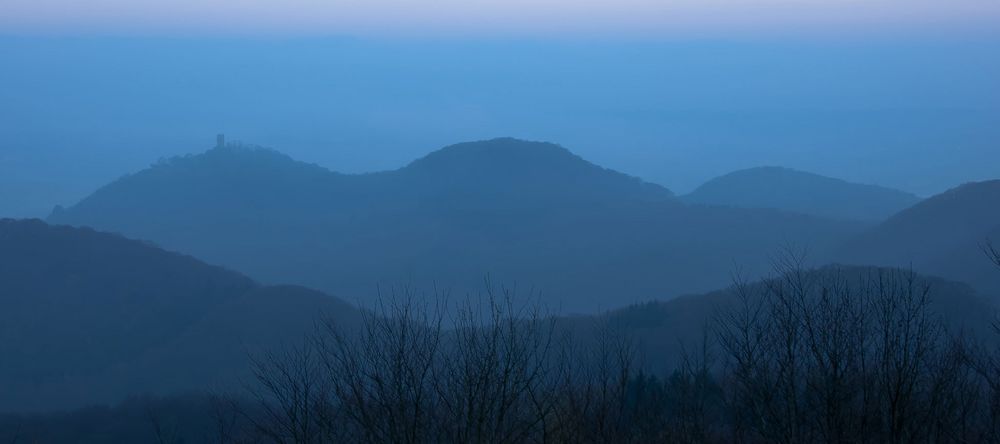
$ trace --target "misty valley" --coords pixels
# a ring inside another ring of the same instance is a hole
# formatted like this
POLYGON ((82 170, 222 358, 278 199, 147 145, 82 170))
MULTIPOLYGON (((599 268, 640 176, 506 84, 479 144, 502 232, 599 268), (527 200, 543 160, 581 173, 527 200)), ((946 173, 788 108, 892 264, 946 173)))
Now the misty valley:
POLYGON ((269 149, 220 138, 214 148, 167 158, 102 185, 80 200, 57 206, 46 218, 0 219, 0 442, 303 443, 376 442, 407 443, 830 442, 1000 442, 1000 180, 971 181, 927 197, 774 165, 740 169, 712 179, 685 193, 594 163, 558 144, 503 138, 464 142, 435 149, 395 170, 345 174, 269 149))

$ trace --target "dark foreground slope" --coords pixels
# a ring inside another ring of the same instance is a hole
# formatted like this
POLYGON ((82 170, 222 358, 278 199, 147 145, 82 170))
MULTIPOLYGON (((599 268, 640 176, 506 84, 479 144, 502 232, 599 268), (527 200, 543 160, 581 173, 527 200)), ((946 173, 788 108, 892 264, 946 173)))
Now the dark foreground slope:
POLYGON ((710 180, 682 198, 688 202, 746 208, 771 208, 829 218, 876 222, 881 221, 893 214, 918 202, 919 198, 913 194, 880 186, 858 184, 810 173, 782 167, 758 167, 733 172, 710 180))
POLYGON ((648 299, 713 289, 725 283, 735 263, 754 273, 781 244, 796 244, 823 251, 858 231, 858 225, 771 210, 740 209, 683 204, 664 188, 591 164, 557 145, 504 138, 449 146, 395 171, 358 175, 339 174, 266 150, 228 147, 165 162, 107 185, 71 208, 53 213, 49 221, 118 232, 233 268, 265 282, 289 282, 364 301, 373 299, 378 285, 403 283, 464 293, 479 290, 483 275, 539 292, 548 304, 570 311, 596 311, 648 299))
POLYGON ((907 267, 969 283, 989 296, 1000 299, 1000 282, 996 279, 993 267, 983 252, 983 244, 989 239, 1000 243, 1000 179, 966 184, 932 197, 893 216, 878 226, 849 241, 840 251, 837 259, 843 262, 907 267))
POLYGON ((229 387, 247 375, 247 353, 287 341, 298 341, 312 326, 315 315, 323 313, 347 324, 357 318, 355 310, 339 300, 301 287, 263 287, 243 275, 139 242, 86 229, 47 225, 39 220, 0 220, 0 412, 46 409, 120 400, 127 395, 229 387))
POLYGON ((889 442, 897 429, 860 426, 887 421, 896 410, 917 411, 922 415, 898 421, 915 442, 937 442, 923 437, 960 436, 959 442, 996 442, 989 427, 991 391, 985 379, 966 365, 987 356, 974 342, 996 346, 998 337, 988 330, 992 310, 965 285, 894 269, 831 266, 818 269, 790 269, 774 278, 732 289, 626 308, 595 317, 534 318, 442 331, 424 323, 420 305, 405 307, 401 318, 371 317, 358 342, 351 341, 345 350, 325 342, 307 355, 328 364, 317 367, 278 353, 279 373, 271 373, 281 405, 266 413, 255 398, 232 397, 221 404, 206 396, 139 397, 112 408, 92 408, 46 415, 0 414, 0 441, 19 436, 26 442, 256 442, 313 434, 314 439, 287 438, 304 442, 395 442, 389 434, 402 432, 382 424, 396 424, 418 442, 470 442, 468 430, 483 426, 484 442, 499 442, 500 431, 516 430, 522 436, 557 442, 723 442, 762 440, 767 422, 791 420, 809 430, 793 442, 819 441, 815 427, 829 427, 834 433, 851 434, 850 442, 889 442), (727 318, 748 324, 746 347, 724 348, 726 334, 717 322, 727 318), (833 426, 818 419, 843 411, 855 412, 833 426), (746 414, 759 415, 769 421, 736 422, 746 414), (801 409, 784 409, 789 393, 801 409), (745 439, 740 424, 759 427, 745 439), (306 389, 311 395, 308 407, 298 403, 306 389), (386 380, 401 383, 379 391, 386 380), (778 303, 780 292, 792 305, 778 303), (926 432, 927 425, 948 432, 926 432), (925 287, 930 303, 922 305, 925 287), (963 347, 952 348, 960 336, 963 347), (753 371, 740 371, 741 362, 753 371), (812 399, 825 400, 817 408, 812 399))

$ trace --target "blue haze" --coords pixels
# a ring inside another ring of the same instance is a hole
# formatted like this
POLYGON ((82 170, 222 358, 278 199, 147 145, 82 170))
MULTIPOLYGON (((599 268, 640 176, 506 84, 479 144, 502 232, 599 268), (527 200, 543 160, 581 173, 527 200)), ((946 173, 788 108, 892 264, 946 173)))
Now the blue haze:
POLYGON ((593 162, 650 180, 683 194, 712 177, 737 169, 760 165, 781 165, 864 183, 873 183, 929 195, 966 181, 996 178, 1000 167, 1000 40, 881 39, 717 41, 432 40, 132 38, 68 38, 4 37, 0 39, 0 216, 44 216, 55 204, 69 205, 111 180, 163 157, 208 149, 219 131, 241 141, 273 147, 294 157, 347 173, 397 168, 441 146, 462 141, 505 136, 557 142, 593 162))

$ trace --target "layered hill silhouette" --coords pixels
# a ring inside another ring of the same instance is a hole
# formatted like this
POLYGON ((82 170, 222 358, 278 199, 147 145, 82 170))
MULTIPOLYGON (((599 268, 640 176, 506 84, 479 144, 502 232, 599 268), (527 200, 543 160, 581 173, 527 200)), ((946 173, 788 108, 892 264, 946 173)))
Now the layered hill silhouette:
POLYGON ((893 216, 881 224, 849 241, 839 252, 838 259, 845 262, 910 267, 920 271, 935 274, 970 283, 980 290, 1000 300, 1000 280, 982 250, 983 244, 989 239, 1000 243, 1000 179, 965 184, 930 198, 893 216))
POLYGON ((190 390, 232 387, 241 376, 248 376, 248 353, 298 340, 312 328, 315 316, 322 314, 347 325, 358 320, 358 312, 351 306, 332 297, 300 287, 265 287, 242 275, 183 255, 164 251, 152 245, 88 229, 46 225, 43 221, 2 219, 0 227, 0 411, 65 408, 101 402, 117 402, 125 396, 140 393, 171 393, 190 390))
POLYGON ((757 167, 737 171, 712 179, 682 198, 688 202, 746 208, 771 208, 828 218, 867 221, 881 221, 901 210, 917 203, 920 199, 915 195, 886 187, 858 184, 824 176, 782 167, 757 167))
MULTIPOLYGON (((717 322, 732 310, 740 310, 741 304, 735 288, 729 287, 705 293, 681 296, 667 301, 653 301, 617 309, 595 316, 562 318, 559 326, 575 332, 578 337, 586 338, 591 329, 610 329, 634 341, 642 357, 642 363, 652 373, 675 367, 688 354, 696 360, 707 339, 711 347, 708 354, 715 355, 721 352, 714 342, 717 322)), ((913 279, 917 288, 927 287, 930 312, 944 321, 950 334, 962 335, 969 339, 994 344, 999 340, 992 327, 997 309, 996 305, 966 283, 919 274, 904 269, 866 266, 827 265, 820 267, 793 271, 810 293, 819 294, 825 282, 838 282, 833 287, 850 288, 852 294, 859 295, 859 289, 874 282, 913 279)), ((782 277, 782 273, 754 282, 746 283, 743 291, 750 295, 750 305, 758 304, 770 281, 782 277)), ((993 267, 992 273, 1000 279, 1000 269, 993 267)))
POLYGON ((766 209, 744 209, 684 204, 665 188, 589 163, 556 144, 496 139, 448 146, 397 170, 357 175, 339 174, 268 150, 230 146, 165 161, 107 185, 70 208, 54 212, 48 221, 118 232, 238 270, 264 282, 284 282, 303 285, 364 303, 375 297, 379 285, 404 284, 460 293, 475 292, 486 273, 502 283, 518 282, 523 293, 536 292, 550 305, 574 312, 616 307, 637 301, 708 290, 726 283, 735 265, 751 273, 766 268, 769 256, 782 244, 796 244, 823 251, 859 232, 861 225, 766 209))

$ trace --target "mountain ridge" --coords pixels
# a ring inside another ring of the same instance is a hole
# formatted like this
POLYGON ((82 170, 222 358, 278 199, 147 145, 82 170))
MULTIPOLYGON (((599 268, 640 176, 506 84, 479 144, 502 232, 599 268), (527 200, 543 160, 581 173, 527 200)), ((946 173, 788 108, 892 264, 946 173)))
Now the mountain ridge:
MULTIPOLYGON (((736 309, 742 304, 734 287, 730 286, 702 293, 684 295, 668 300, 654 300, 614 309, 598 315, 573 318, 560 318, 560 322, 570 330, 585 331, 596 326, 611 326, 634 340, 638 351, 646 360, 642 363, 651 371, 673 367, 689 353, 699 350, 711 327, 726 310, 736 309)), ((940 315, 950 331, 995 344, 999 341, 992 328, 995 313, 999 305, 967 284, 937 276, 917 273, 893 267, 830 264, 816 267, 805 267, 801 270, 787 270, 786 273, 797 273, 797 278, 807 282, 813 292, 823 280, 856 287, 884 278, 915 279, 919 287, 926 286, 928 293, 928 306, 935 315, 940 315)), ((778 279, 784 272, 743 284, 742 292, 758 298, 769 280, 778 279)), ((1000 269, 994 268, 990 271, 1000 277, 1000 269)))
POLYGON ((901 210, 919 202, 920 198, 913 194, 882 186, 852 183, 844 180, 779 166, 763 166, 734 171, 712 179, 703 184, 690 193, 682 197, 685 201, 702 204, 725 205, 746 208, 772 208, 831 218, 849 219, 873 222, 882 220, 901 210))
POLYGON ((358 317, 356 309, 334 297, 296 286, 264 286, 243 275, 218 266, 209 265, 187 255, 163 250, 150 244, 91 229, 49 225, 37 219, 27 220, 0 219, 0 348, 4 357, 0 362, 0 411, 63 408, 98 402, 114 402, 134 393, 164 393, 233 385, 234 377, 247 376, 247 353, 285 341, 300 340, 320 312, 348 325, 358 317), (211 359, 215 364, 202 367, 191 363, 211 359))
POLYGON ((832 247, 862 228, 858 224, 764 209, 735 209, 684 204, 666 189, 586 161, 558 145, 507 138, 450 145, 395 171, 345 176, 302 164, 303 175, 277 168, 239 169, 212 174, 219 167, 207 162, 202 173, 187 175, 186 170, 165 168, 152 173, 131 175, 52 217, 49 222, 93 227, 152 242, 233 268, 263 282, 290 283, 368 301, 381 285, 390 285, 418 278, 420 286, 442 285, 460 293, 475 292, 483 275, 525 282, 575 310, 614 306, 640 299, 711 289, 727 278, 735 262, 757 270, 782 243, 807 243, 818 250, 832 247), (523 159, 541 156, 546 161, 524 165, 523 159), (501 155, 510 166, 493 159, 501 155))
POLYGON ((911 267, 919 270, 970 283, 1000 300, 1000 281, 992 271, 991 265, 981 250, 986 239, 1000 237, 1000 179, 966 183, 929 198, 894 215, 882 223, 847 241, 838 251, 835 257, 839 260, 851 263, 911 267))

